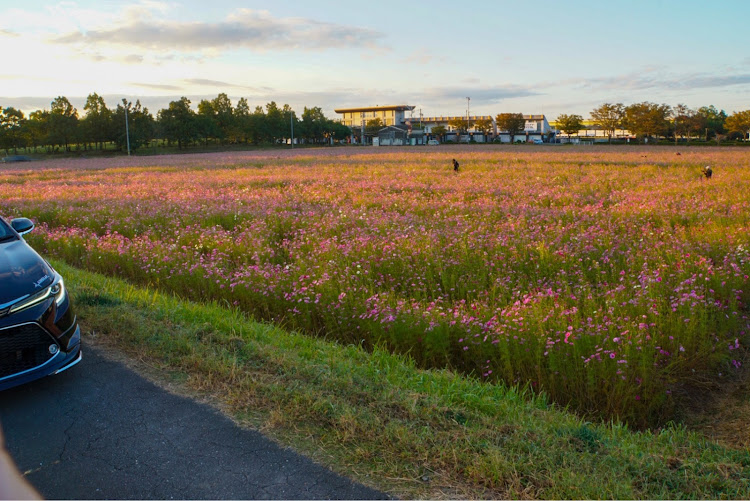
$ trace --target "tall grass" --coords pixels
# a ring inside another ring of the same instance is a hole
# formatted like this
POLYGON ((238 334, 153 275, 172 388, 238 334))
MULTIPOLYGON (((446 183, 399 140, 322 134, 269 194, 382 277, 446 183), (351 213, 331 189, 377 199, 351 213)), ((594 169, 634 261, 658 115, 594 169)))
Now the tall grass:
POLYGON ((694 381, 720 380, 743 362, 740 354, 748 331, 748 275, 750 271, 750 154, 742 151, 701 152, 674 157, 671 150, 637 149, 552 153, 483 149, 462 152, 463 171, 457 176, 450 168, 451 152, 437 152, 271 157, 203 157, 175 166, 108 166, 104 159, 85 166, 24 171, 20 185, 18 171, 0 176, 0 210, 6 214, 24 214, 40 224, 29 240, 40 249, 76 265, 201 300, 216 300, 299 330, 366 346, 380 346, 412 356, 421 366, 448 366, 487 377, 546 391, 552 399, 577 410, 640 425, 657 424, 673 417, 674 398, 694 381), (714 180, 702 180, 699 167, 707 162, 714 166, 714 180))

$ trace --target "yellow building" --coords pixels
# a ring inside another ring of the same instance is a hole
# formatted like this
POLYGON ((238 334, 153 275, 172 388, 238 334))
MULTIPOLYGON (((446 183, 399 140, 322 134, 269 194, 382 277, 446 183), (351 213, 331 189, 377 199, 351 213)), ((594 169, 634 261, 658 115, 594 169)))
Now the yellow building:
POLYGON ((402 125, 405 121, 405 112, 414 110, 416 106, 404 105, 391 105, 389 106, 381 106, 334 109, 335 112, 342 115, 340 122, 344 125, 354 128, 361 128, 363 121, 365 124, 369 121, 378 118, 387 126, 392 125, 402 125))

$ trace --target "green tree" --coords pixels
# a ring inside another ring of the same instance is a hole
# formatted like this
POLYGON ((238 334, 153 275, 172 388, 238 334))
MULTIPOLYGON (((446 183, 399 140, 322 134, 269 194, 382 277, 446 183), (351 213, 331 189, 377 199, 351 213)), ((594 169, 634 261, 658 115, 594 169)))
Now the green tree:
POLYGON ((155 121, 148 108, 142 107, 139 100, 134 104, 124 99, 117 107, 112 116, 112 122, 113 126, 112 139, 120 150, 126 150, 128 145, 128 135, 130 150, 134 151, 148 144, 155 135, 155 121), (127 114, 127 132, 126 129, 126 112, 127 114))
POLYGON ((180 150, 198 137, 195 113, 190 107, 191 101, 185 97, 181 97, 180 100, 170 102, 168 108, 158 111, 158 123, 163 137, 169 141, 176 141, 180 150))
POLYGON ((319 142, 324 139, 329 132, 331 125, 330 121, 324 115, 320 107, 306 108, 305 106, 299 126, 299 136, 313 143, 319 142))
POLYGON ((647 137, 666 135, 670 129, 670 124, 669 119, 671 115, 671 107, 665 104, 659 104, 647 102, 633 104, 625 108, 624 125, 634 134, 639 137, 647 137))
POLYGON ((684 104, 679 104, 673 108, 673 122, 675 137, 675 141, 677 141, 678 136, 682 138, 687 137, 689 142, 692 124, 695 111, 684 104))
POLYGON ((747 138, 750 131, 750 110, 744 110, 746 111, 735 112, 727 118, 724 125, 727 131, 732 132, 740 132, 743 136, 743 138, 747 138))
POLYGON ((348 127, 344 125, 337 121, 329 120, 329 125, 331 136, 334 140, 341 141, 345 140, 352 134, 352 130, 348 127))
POLYGON ((23 131, 26 121, 23 112, 13 107, 7 107, 4 109, 0 109, 0 147, 4 148, 7 156, 10 147, 17 153, 17 147, 25 145, 23 131))
POLYGON ((288 114, 285 120, 284 112, 282 108, 279 108, 275 101, 272 101, 266 105, 265 123, 264 134, 266 140, 275 143, 281 139, 289 136, 287 135, 290 131, 289 120, 288 114))
POLYGON ((442 143, 444 140, 445 135, 448 131, 446 127, 441 125, 440 125, 436 126, 431 128, 431 134, 437 137, 442 143))
POLYGON ((455 117, 448 121, 448 125, 454 130, 460 133, 465 133, 468 129, 468 124, 467 119, 460 117, 455 117))
POLYGON ((705 139, 707 140, 711 137, 725 132, 724 125, 728 115, 722 110, 718 110, 712 105, 699 108, 695 115, 695 120, 693 124, 696 133, 700 135, 705 133, 705 139))
POLYGON ((81 132, 84 143, 94 142, 97 148, 102 149, 104 142, 111 140, 114 132, 113 127, 113 113, 106 105, 102 97, 95 93, 88 95, 84 109, 86 113, 80 123, 81 132))
POLYGON ((246 98, 240 98, 238 101, 233 113, 233 133, 236 140, 240 140, 245 143, 246 143, 251 135, 250 130, 251 125, 250 110, 248 102, 246 98))
POLYGON ((473 126, 475 130, 487 136, 493 131, 493 123, 490 117, 485 119, 479 119, 474 122, 473 126))
POLYGON ((616 129, 621 128, 625 112, 625 107, 620 103, 613 104, 611 103, 605 103, 590 112, 592 120, 596 126, 605 131, 608 137, 610 144, 612 137, 615 133, 616 129))
POLYGON ((40 146, 48 144, 47 139, 49 135, 49 111, 45 110, 35 110, 29 114, 29 119, 25 122, 22 133, 25 138, 27 144, 33 147, 35 152, 36 152, 38 146, 40 146))
POLYGON ((509 134, 511 144, 514 140, 514 137, 525 128, 525 120, 522 113, 502 113, 497 115, 496 120, 498 130, 509 134))
POLYGON ((198 111, 195 120, 196 133, 204 139, 204 145, 207 146, 209 138, 215 139, 219 139, 223 138, 223 132, 219 126, 217 118, 217 114, 214 109, 212 102, 204 99, 199 102, 198 107, 198 111))
POLYGON ((381 118, 378 117, 367 121, 365 128, 365 134, 368 135, 373 136, 377 135, 379 131, 385 127, 385 125, 381 118))
POLYGON ((211 101, 214 116, 214 120, 220 132, 219 137, 224 141, 229 140, 236 141, 238 133, 237 129, 235 128, 234 111, 232 107, 231 101, 225 93, 221 93, 211 101))
POLYGON ((64 146, 65 151, 70 151, 70 144, 77 138, 78 118, 78 113, 66 97, 60 96, 52 100, 49 118, 49 142, 54 145, 64 146))
POLYGON ((583 128, 583 120, 582 116, 574 114, 560 114, 556 120, 558 128, 570 137, 570 136, 574 134, 578 135, 579 131, 583 128))

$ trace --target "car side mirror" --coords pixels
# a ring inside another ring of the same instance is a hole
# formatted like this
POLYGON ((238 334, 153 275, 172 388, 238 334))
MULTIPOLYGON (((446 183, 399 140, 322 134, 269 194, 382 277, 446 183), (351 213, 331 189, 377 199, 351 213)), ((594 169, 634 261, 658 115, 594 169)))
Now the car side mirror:
POLYGON ((28 233, 34 229, 35 225, 30 219, 21 217, 22 218, 16 218, 11 221, 11 225, 15 231, 21 235, 28 233))

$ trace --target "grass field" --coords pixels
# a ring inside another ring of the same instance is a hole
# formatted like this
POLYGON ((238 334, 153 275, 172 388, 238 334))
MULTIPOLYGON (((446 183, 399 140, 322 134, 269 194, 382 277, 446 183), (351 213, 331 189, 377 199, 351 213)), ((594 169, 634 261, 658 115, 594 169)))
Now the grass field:
POLYGON ((658 425, 676 417, 675 408, 683 395, 722 386, 742 365, 747 342, 750 262, 750 154, 743 149, 699 150, 667 148, 594 148, 460 147, 434 149, 341 149, 288 153, 218 154, 44 162, 0 172, 0 214, 29 216, 39 224, 28 240, 45 253, 74 265, 203 302, 212 301, 294 330, 349 344, 407 354, 421 367, 446 367, 488 380, 543 391, 550 400, 592 417, 621 420, 637 427, 658 425), (706 182, 699 171, 704 164, 713 166, 714 178, 706 182), (449 161, 456 156, 462 171, 455 175, 449 161))

